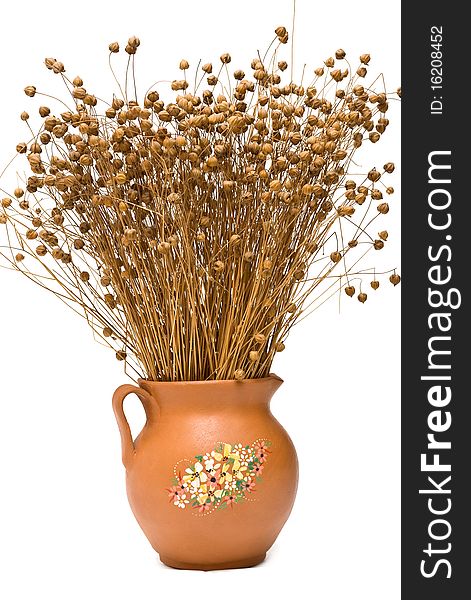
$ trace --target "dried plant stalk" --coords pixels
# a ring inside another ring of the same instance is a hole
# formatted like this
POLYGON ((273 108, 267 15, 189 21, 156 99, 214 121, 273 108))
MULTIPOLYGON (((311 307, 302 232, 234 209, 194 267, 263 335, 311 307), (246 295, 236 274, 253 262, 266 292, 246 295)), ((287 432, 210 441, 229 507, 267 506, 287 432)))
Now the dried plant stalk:
MULTIPOLYGON (((362 54, 357 71, 352 74, 342 49, 316 69, 310 85, 281 82, 288 63, 278 59, 279 48, 289 40, 285 27, 278 27, 271 54, 252 60, 250 79, 240 69, 229 75, 230 54, 222 54, 216 73, 208 62, 196 74, 194 90, 189 92, 188 61, 180 60, 181 77, 170 84, 177 97, 166 105, 155 89, 146 93, 141 104, 128 88, 135 90, 134 57, 140 40, 131 37, 125 49, 129 56, 124 89, 107 105, 86 89, 80 76, 70 81, 61 62, 46 58, 46 67, 62 78, 72 98, 72 106, 56 117, 46 105, 39 108, 42 126, 29 142, 17 145, 17 152, 26 155, 31 173, 24 183, 1 201, 0 223, 6 226, 7 242, 2 253, 11 266, 54 293, 84 316, 99 337, 139 374, 153 380, 243 379, 267 376, 275 353, 283 350, 291 327, 332 293, 344 289, 349 297, 357 295, 353 282, 372 270, 358 271, 358 262, 371 250, 381 250, 389 234, 384 230, 373 238, 369 233, 389 208, 382 195, 394 193, 382 180, 395 169, 392 162, 354 178, 349 175, 355 154, 365 141, 376 144, 390 123, 385 116, 391 94, 366 87, 363 83, 370 57, 362 54)), ((42 96, 32 85, 24 89, 29 97, 42 96)), ((401 278, 391 270, 390 280, 395 286, 401 278)), ((119 51, 118 42, 109 45, 110 55, 119 51)), ((368 294, 360 289, 357 298, 363 304, 368 294)), ((374 276, 370 286, 375 290, 380 285, 374 276)), ((22 112, 21 118, 29 125, 29 115, 22 112)))

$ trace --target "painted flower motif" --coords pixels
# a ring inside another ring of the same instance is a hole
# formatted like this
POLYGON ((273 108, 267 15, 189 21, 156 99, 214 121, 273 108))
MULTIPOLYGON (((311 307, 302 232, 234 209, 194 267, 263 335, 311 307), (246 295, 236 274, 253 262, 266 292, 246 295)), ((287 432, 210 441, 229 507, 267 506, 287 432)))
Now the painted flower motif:
POLYGON ((260 441, 256 443, 255 447, 256 457, 259 459, 260 463, 264 463, 267 460, 269 452, 270 452, 267 445, 266 445, 264 441, 260 441))
POLYGON ((177 486, 171 486, 170 488, 166 488, 167 493, 168 491, 169 501, 173 501, 174 500, 178 497, 179 493, 179 487, 177 486))
POLYGON ((243 466, 248 467, 251 461, 252 462, 253 460, 252 453, 247 450, 248 449, 243 449, 240 453, 240 464, 243 466))
POLYGON ((174 500, 178 497, 184 494, 186 495, 188 491, 188 484, 180 480, 181 481, 178 481, 176 485, 170 486, 172 487, 165 489, 168 493, 169 498, 169 502, 174 500))
POLYGON ((224 444, 222 453, 220 452, 212 451, 211 454, 216 460, 217 462, 222 463, 227 463, 230 458, 237 459, 239 458, 239 454, 237 450, 233 451, 231 444, 224 444))
POLYGON ((208 512, 212 508, 210 504, 206 503, 199 505, 195 505, 194 508, 198 510, 198 513, 203 514, 206 512, 208 512))
POLYGON ((236 495, 235 497, 232 493, 224 498, 224 502, 226 505, 231 507, 232 510, 234 504, 236 501, 236 495))
POLYGON ((219 483, 221 485, 225 483, 231 482, 233 477, 230 471, 232 465, 229 463, 225 463, 222 467, 220 474, 219 483))
POLYGON ((220 464, 217 464, 214 458, 212 457, 205 460, 204 457, 203 458, 205 465, 205 469, 208 474, 212 474, 216 472, 220 467, 220 464))
POLYGON ((255 442, 253 446, 254 446, 256 452, 260 450, 264 451, 268 453, 270 452, 269 447, 265 440, 257 440, 259 441, 255 442))
POLYGON ((183 476, 183 481, 188 483, 191 487, 195 488, 199 488, 201 484, 207 481, 207 475, 204 471, 203 465, 200 462, 196 462, 193 467, 186 468, 185 471, 186 475, 183 476))
POLYGON ((254 463, 251 468, 251 474, 253 474, 255 476, 259 476, 262 474, 264 467, 264 465, 259 463, 254 463))
POLYGON ((223 496, 224 492, 224 490, 220 487, 213 486, 209 486, 207 490, 207 494, 211 501, 212 502, 214 502, 218 500, 223 496))
POLYGON ((254 481, 249 478, 244 481, 243 486, 242 486, 244 491, 250 493, 255 492, 255 489, 256 485, 254 481))
POLYGON ((196 509, 196 514, 205 514, 213 510, 230 506, 232 510, 234 504, 245 500, 248 496, 256 491, 256 481, 263 471, 267 462, 271 444, 268 440, 259 439, 251 445, 220 443, 210 451, 195 457, 196 461, 186 468, 183 476, 179 475, 172 482, 172 486, 166 489, 170 501, 179 508, 184 509, 188 505, 196 509))
POLYGON ((221 465, 219 463, 215 463, 214 458, 205 461, 205 471, 208 479, 207 480, 209 483, 214 484, 218 482, 220 477, 220 469, 221 465))
POLYGON ((208 485, 216 486, 219 482, 220 477, 220 473, 219 470, 217 470, 208 474, 208 479, 207 481, 208 485))
POLYGON ((233 465, 232 468, 232 472, 233 476, 240 480, 244 479, 244 471, 248 470, 247 469, 247 466, 242 465, 240 461, 239 460, 235 460, 233 465))
POLYGON ((190 501, 186 498, 186 494, 182 494, 182 495, 177 496, 174 502, 174 505, 182 509, 184 509, 189 502, 190 501))
POLYGON ((203 485, 201 485, 199 489, 196 491, 195 496, 198 502, 201 504, 205 503, 208 497, 208 492, 207 487, 204 483, 203 485))

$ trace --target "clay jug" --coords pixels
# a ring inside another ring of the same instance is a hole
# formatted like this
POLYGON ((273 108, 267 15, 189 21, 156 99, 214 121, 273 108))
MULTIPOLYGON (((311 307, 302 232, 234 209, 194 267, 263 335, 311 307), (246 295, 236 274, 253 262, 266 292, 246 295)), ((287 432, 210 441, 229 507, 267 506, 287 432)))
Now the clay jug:
POLYGON ((271 374, 268 378, 238 381, 159 382, 139 380, 139 386, 125 385, 118 388, 113 397, 113 406, 121 436, 123 461, 126 471, 127 494, 133 512, 140 526, 163 563, 176 568, 208 570, 254 566, 263 561, 287 519, 294 503, 298 477, 298 464, 295 449, 288 435, 270 411, 270 399, 283 380, 271 374), (123 409, 123 400, 134 392, 144 405, 147 422, 134 442, 123 409))

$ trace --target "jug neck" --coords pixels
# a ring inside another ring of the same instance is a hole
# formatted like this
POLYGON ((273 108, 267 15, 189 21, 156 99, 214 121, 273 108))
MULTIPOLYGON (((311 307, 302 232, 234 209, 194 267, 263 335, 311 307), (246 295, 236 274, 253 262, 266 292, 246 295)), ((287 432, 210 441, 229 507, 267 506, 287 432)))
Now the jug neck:
POLYGON ((139 386, 148 392, 157 402, 162 413, 175 412, 211 412, 224 410, 231 411, 235 410, 268 409, 270 401, 273 395, 284 381, 273 373, 266 378, 250 379, 241 381, 225 380, 162 382, 139 379, 139 386))

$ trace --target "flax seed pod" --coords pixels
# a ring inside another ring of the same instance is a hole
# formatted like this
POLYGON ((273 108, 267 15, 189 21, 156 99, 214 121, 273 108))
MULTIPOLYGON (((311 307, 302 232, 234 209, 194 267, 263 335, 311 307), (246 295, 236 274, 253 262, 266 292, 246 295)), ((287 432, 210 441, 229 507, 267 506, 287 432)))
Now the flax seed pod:
POLYGON ((234 378, 235 380, 240 381, 244 380, 246 376, 245 371, 242 369, 237 369, 234 373, 234 378))
POLYGON ((65 68, 62 62, 58 61, 54 61, 51 67, 52 71, 56 74, 62 73, 65 72, 65 68))
POLYGON ((213 155, 213 156, 208 157, 208 158, 206 161, 207 166, 211 168, 215 168, 218 166, 219 162, 217 157, 213 155))
POLYGON ((401 277, 398 274, 394 273, 389 277, 389 281, 395 286, 401 281, 401 277))
POLYGON ((368 172, 368 179, 373 182, 377 182, 380 178, 381 177, 381 173, 375 169, 373 169, 368 172))
POLYGON ((26 86, 24 89, 24 93, 29 97, 34 97, 36 93, 36 87, 31 85, 30 86, 26 86))
POLYGON ((302 188, 302 194, 303 194, 307 196, 313 194, 315 189, 313 185, 311 184, 305 184, 302 188))
POLYGON ((241 240, 241 236, 237 234, 233 234, 230 238, 229 242, 231 246, 237 246, 240 244, 241 240))
POLYGON ((337 209, 337 214, 341 217, 348 216, 352 216, 355 212, 355 208, 351 206, 342 206, 337 209))
POLYGON ((65 254, 63 250, 59 248, 54 248, 51 253, 52 257, 56 260, 61 260, 63 259, 65 254))
POLYGON ((350 297, 351 297, 355 294, 355 290, 354 286, 349 285, 344 288, 345 289, 345 293, 350 297))
POLYGON ((330 258, 332 262, 337 263, 341 260, 342 257, 340 253, 341 252, 335 251, 330 254, 330 258))
POLYGON ((171 247, 171 246, 168 242, 164 241, 162 242, 160 242, 157 247, 158 252, 163 255, 168 255, 170 251, 171 247))
POLYGON ((260 359, 260 354, 258 351, 254 350, 253 350, 249 352, 249 358, 250 362, 255 363, 259 361, 260 359))

